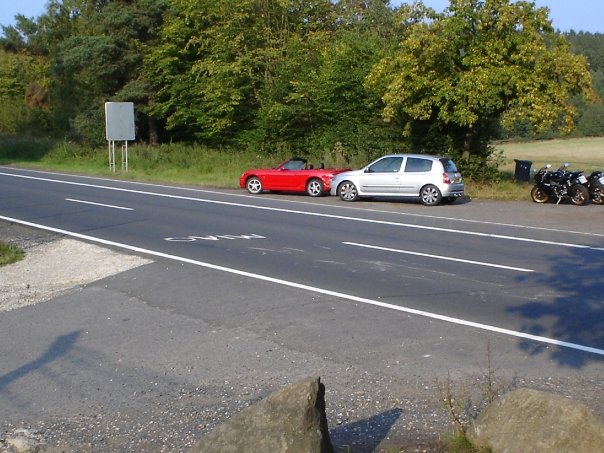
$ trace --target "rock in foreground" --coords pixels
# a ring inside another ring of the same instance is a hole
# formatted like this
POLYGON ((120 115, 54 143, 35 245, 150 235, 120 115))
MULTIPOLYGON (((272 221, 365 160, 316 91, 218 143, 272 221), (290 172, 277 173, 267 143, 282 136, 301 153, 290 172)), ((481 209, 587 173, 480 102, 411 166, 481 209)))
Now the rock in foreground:
POLYGON ((604 426, 585 406, 561 396, 528 389, 520 389, 509 393, 493 403, 481 413, 467 434, 469 439, 475 446, 490 448, 493 453, 565 453, 569 452, 580 453, 604 452, 604 426))
POLYGON ((333 449, 329 436, 325 410, 325 389, 319 378, 310 378, 288 386, 270 395, 260 402, 245 409, 204 437, 190 452, 195 453, 239 453, 244 452, 303 453, 332 453, 333 449))

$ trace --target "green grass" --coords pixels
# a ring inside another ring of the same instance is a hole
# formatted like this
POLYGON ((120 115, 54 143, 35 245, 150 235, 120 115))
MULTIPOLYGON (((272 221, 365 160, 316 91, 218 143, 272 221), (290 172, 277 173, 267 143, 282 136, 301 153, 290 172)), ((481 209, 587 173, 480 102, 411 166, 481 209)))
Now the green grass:
MULTIPOLYGON (((121 171, 121 146, 116 146, 116 173, 109 171, 107 147, 89 148, 67 142, 44 139, 25 139, 0 136, 0 164, 13 164, 19 166, 122 179, 191 185, 220 188, 237 188, 240 175, 249 168, 271 167, 291 156, 280 154, 265 155, 228 149, 213 149, 202 146, 174 144, 151 147, 144 144, 131 145, 128 150, 129 172, 121 171)), ((502 142, 495 144, 496 149, 503 152, 503 163, 501 167, 501 181, 493 184, 480 184, 466 179, 466 192, 472 199, 529 200, 531 183, 515 182, 514 177, 515 159, 533 161, 532 169, 536 169, 550 162, 555 168, 564 162, 570 163, 571 168, 589 171, 604 169, 604 137, 594 138, 578 138, 563 140, 549 140, 518 143, 502 142)), ((335 164, 331 155, 327 154, 310 160, 316 163, 323 161, 328 167, 343 166, 335 164)), ((350 167, 358 168, 367 162, 353 162, 350 167)))
POLYGON ((502 177, 500 182, 491 185, 479 184, 466 180, 467 194, 474 199, 523 200, 529 201, 532 182, 518 182, 514 180, 514 175, 516 163, 515 159, 532 161, 531 169, 536 170, 549 163, 556 169, 564 163, 569 163, 571 169, 587 171, 604 170, 604 137, 578 138, 534 141, 528 142, 500 142, 495 144, 496 149, 503 152, 503 164, 499 167, 502 177))
POLYGON ((24 257, 24 252, 20 249, 14 245, 5 243, 0 240, 0 267, 6 265, 14 263, 20 260, 24 257))
POLYGON ((490 451, 487 449, 481 449, 474 446, 472 444, 467 438, 466 436, 460 433, 453 433, 446 435, 444 435, 442 440, 446 449, 446 453, 487 453, 490 451))
POLYGON ((43 139, 16 139, 0 137, 0 164, 106 177, 124 179, 226 188, 237 188, 240 174, 252 167, 273 166, 288 157, 262 156, 247 152, 239 152, 232 150, 211 149, 203 146, 172 144, 153 147, 144 144, 128 146, 128 172, 122 170, 122 148, 116 144, 115 151, 116 171, 112 172, 109 167, 109 147, 89 148, 67 142, 55 142, 43 139))
POLYGON ((576 170, 591 171, 604 169, 604 136, 594 138, 581 138, 549 140, 515 143, 517 142, 504 142, 496 144, 496 148, 504 152, 504 164, 500 167, 501 171, 513 174, 515 166, 515 159, 533 161, 532 168, 540 168, 549 163, 555 168, 559 167, 562 163, 567 162, 576 170))

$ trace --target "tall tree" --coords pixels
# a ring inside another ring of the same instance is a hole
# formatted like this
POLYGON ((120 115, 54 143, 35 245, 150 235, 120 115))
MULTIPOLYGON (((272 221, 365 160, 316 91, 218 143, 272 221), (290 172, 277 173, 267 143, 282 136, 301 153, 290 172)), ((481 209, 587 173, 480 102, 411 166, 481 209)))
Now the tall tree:
MULTIPOLYGON (((153 93, 142 72, 143 56, 156 41, 166 8, 166 0, 142 0, 135 2, 127 0, 70 0, 77 3, 62 4, 63 9, 56 13, 58 24, 63 24, 65 16, 72 18, 66 24, 66 35, 58 44, 53 52, 54 60, 56 104, 70 122, 72 130, 84 138, 103 140, 102 106, 105 101, 131 101, 137 104, 140 120, 148 118, 147 111, 153 93)), ((147 130, 151 142, 157 141, 153 122, 148 124, 139 121, 139 129, 147 130)))
POLYGON ((242 125, 247 115, 247 100, 253 87, 255 63, 250 52, 258 46, 258 18, 254 13, 253 1, 247 0, 219 0, 210 2, 203 0, 172 0, 173 14, 163 28, 161 41, 147 57, 145 71, 157 89, 152 108, 153 113, 165 119, 168 129, 191 135, 200 139, 209 140, 227 135, 242 125))
POLYGON ((446 138, 446 145, 451 152, 461 151, 465 160, 473 156, 485 160, 490 154, 488 144, 494 133, 494 124, 501 120, 507 124, 525 119, 538 129, 556 127, 564 131, 573 129, 576 110, 569 98, 577 93, 588 99, 594 99, 586 58, 572 54, 566 40, 554 33, 546 8, 536 8, 533 2, 500 0, 451 0, 449 8, 439 15, 430 10, 408 8, 400 10, 401 20, 409 23, 409 29, 395 54, 376 65, 367 80, 367 86, 379 93, 384 103, 383 116, 387 119, 400 118, 405 124, 404 134, 410 135, 419 129, 428 130, 427 140, 420 140, 419 145, 430 147, 429 141, 437 133, 446 138))
POLYGON ((290 31, 283 41, 275 59, 268 65, 270 77, 266 79, 259 93, 259 108, 257 114, 255 138, 271 143, 280 143, 298 153, 313 151, 318 154, 337 148, 346 155, 357 154, 369 149, 380 150, 380 145, 391 144, 391 137, 385 140, 385 131, 389 126, 378 122, 379 113, 372 104, 362 83, 371 68, 396 42, 393 38, 397 29, 394 24, 393 13, 387 1, 379 0, 360 1, 356 0, 344 0, 330 5, 329 20, 323 14, 321 19, 312 27, 292 19, 288 27, 290 31))
MULTIPOLYGON (((7 50, 46 57, 50 65, 48 90, 51 115, 55 131, 87 141, 100 142, 104 140, 103 103, 110 100, 129 101, 137 102, 139 119, 147 119, 146 110, 152 95, 151 88, 141 72, 143 56, 156 39, 167 7, 167 0, 49 0, 45 13, 35 21, 19 16, 16 26, 4 28, 4 36, 0 43, 7 50)), ((153 128, 139 121, 140 130, 148 131, 153 141, 153 128)))
POLYGON ((296 0, 172 0, 174 14, 163 29, 161 43, 147 58, 147 71, 158 89, 154 104, 156 114, 166 119, 167 127, 176 132, 187 133, 207 142, 229 142, 254 127, 258 109, 270 102, 273 96, 281 96, 284 86, 277 73, 288 65, 283 62, 292 56, 287 47, 294 41, 312 40, 314 36, 331 27, 332 6, 329 0, 300 1, 296 0))
POLYGON ((15 53, 0 49, 0 103, 2 107, 0 111, 0 133, 11 135, 25 133, 32 135, 41 135, 47 131, 48 109, 48 97, 49 79, 47 75, 49 65, 47 59, 41 56, 31 56, 21 52, 15 53))

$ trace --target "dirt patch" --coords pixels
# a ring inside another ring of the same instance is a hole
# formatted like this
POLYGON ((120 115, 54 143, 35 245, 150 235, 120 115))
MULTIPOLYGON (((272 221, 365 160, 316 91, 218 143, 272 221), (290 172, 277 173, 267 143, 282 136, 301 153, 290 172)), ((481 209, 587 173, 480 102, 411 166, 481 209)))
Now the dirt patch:
POLYGON ((138 256, 121 253, 115 251, 72 239, 59 239, 57 240, 28 248, 24 259, 16 263, 3 267, 0 273, 0 312, 7 311, 50 300, 64 292, 74 288, 152 262, 138 256))

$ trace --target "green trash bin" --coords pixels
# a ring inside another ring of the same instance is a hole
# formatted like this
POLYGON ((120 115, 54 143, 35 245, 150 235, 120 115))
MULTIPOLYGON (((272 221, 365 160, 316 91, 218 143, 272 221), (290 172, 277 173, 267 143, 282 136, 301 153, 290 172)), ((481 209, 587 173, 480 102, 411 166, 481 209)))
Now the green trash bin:
POLYGON ((515 174, 514 176, 516 181, 526 182, 530 181, 530 176, 532 161, 514 159, 516 163, 515 170, 515 174))

